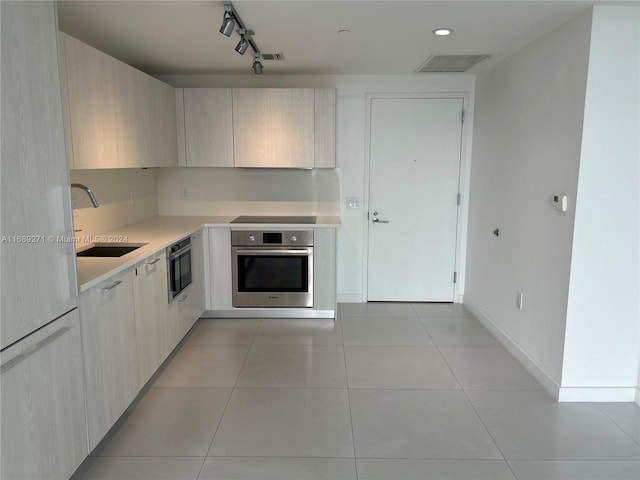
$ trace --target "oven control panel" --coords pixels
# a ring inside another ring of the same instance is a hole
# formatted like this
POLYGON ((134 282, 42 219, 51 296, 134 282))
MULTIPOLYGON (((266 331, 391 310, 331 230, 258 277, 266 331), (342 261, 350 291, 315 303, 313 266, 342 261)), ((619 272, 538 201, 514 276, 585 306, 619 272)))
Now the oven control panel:
POLYGON ((279 231, 239 231, 231 230, 231 242, 232 246, 291 246, 295 245, 306 246, 313 246, 313 230, 279 231))

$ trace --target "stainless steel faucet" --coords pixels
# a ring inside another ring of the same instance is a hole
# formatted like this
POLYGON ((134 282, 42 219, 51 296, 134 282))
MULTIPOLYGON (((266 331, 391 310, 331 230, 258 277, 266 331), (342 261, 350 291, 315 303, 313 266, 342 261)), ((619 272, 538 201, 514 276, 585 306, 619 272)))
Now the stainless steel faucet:
POLYGON ((95 196, 90 188, 82 184, 74 183, 73 183, 69 186, 72 188, 78 188, 84 190, 88 195, 92 203, 94 208, 98 208, 99 204, 95 196))

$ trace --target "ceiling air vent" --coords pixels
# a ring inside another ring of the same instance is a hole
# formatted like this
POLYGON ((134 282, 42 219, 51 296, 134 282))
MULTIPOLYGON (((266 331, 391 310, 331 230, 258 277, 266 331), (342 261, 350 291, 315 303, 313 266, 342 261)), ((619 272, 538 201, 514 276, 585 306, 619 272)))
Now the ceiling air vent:
POLYGON ((446 73, 465 72, 482 61, 490 57, 487 53, 483 55, 432 55, 420 66, 416 73, 446 73))
POLYGON ((262 59, 265 60, 281 61, 285 60, 284 54, 282 53, 266 53, 262 54, 262 59))

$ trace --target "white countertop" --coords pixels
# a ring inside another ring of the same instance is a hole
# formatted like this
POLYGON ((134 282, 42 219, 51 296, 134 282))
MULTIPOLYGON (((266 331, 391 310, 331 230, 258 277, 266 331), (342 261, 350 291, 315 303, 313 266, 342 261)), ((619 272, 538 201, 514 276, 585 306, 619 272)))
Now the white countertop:
POLYGON ((340 226, 340 218, 336 216, 318 216, 315 224, 233 224, 229 223, 238 215, 231 216, 158 216, 136 223, 121 227, 105 233, 98 235, 95 241, 131 243, 146 243, 147 245, 121 257, 77 257, 77 272, 79 291, 83 292, 114 275, 142 262, 148 257, 204 227, 231 227, 235 229, 320 228, 334 228, 340 226))

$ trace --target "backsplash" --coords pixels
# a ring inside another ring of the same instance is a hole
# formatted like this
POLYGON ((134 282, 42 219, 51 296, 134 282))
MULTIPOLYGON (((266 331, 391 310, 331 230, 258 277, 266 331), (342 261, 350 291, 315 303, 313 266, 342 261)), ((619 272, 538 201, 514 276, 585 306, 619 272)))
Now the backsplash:
POLYGON ((157 169, 105 169, 103 170, 70 170, 71 183, 81 183, 92 189, 100 205, 99 208, 93 208, 87 194, 81 190, 76 188, 71 189, 72 204, 74 208, 74 228, 81 231, 76 233, 76 237, 92 236, 126 225, 140 221, 158 214, 157 201, 157 169))
POLYGON ((300 215, 306 214, 324 216, 339 215, 339 194, 340 182, 338 169, 297 170, 293 169, 246 169, 224 168, 162 168, 157 172, 158 210, 160 215, 300 215))

